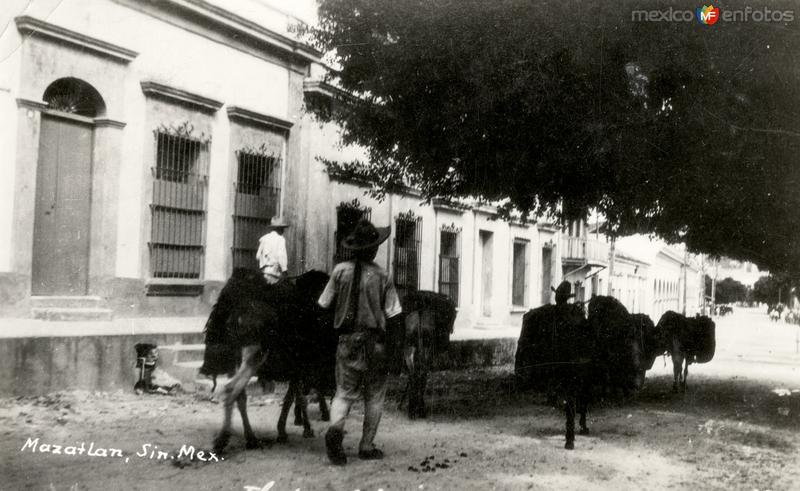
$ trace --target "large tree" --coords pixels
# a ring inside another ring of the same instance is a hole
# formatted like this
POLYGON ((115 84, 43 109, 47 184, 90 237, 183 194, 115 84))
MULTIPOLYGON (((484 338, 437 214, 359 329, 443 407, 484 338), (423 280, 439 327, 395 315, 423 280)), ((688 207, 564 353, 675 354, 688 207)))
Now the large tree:
MULTIPOLYGON (((334 112, 325 104, 310 104, 319 117, 342 125, 344 141, 364 146, 369 152, 369 162, 329 163, 332 168, 372 180, 380 191, 409 180, 428 197, 475 197, 502 203, 531 217, 552 213, 571 219, 596 208, 608 218, 610 233, 651 232, 673 242, 684 241, 692 250, 752 261, 764 269, 800 272, 800 192, 800 62, 800 15, 792 22, 718 22, 711 27, 692 22, 636 22, 632 11, 644 8, 695 10, 697 2, 533 2, 518 0, 320 0, 319 26, 310 32, 314 42, 331 57, 336 84, 359 98, 345 98, 334 112)), ((794 3, 770 2, 770 11, 793 10, 794 3)))
POLYGON ((753 288, 753 299, 758 302, 764 303, 771 306, 781 303, 788 304, 792 295, 792 291, 797 289, 800 285, 795 279, 783 274, 773 274, 773 275, 762 277, 758 279, 753 288))

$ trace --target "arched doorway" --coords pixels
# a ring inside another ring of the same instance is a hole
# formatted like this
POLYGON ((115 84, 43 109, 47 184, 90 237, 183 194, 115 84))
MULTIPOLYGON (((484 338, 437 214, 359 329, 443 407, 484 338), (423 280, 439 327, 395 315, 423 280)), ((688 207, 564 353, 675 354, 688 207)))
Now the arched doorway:
POLYGON ((89 83, 73 78, 63 78, 52 83, 44 92, 43 99, 48 105, 48 109, 42 112, 37 169, 32 265, 32 295, 86 295, 88 286, 92 169, 94 118, 105 113, 105 105, 99 93, 89 83))

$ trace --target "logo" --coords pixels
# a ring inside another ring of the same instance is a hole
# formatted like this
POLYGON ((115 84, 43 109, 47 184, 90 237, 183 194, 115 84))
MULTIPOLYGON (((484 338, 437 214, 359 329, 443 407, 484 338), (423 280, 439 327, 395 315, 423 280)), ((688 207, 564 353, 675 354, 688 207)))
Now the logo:
POLYGON ((704 25, 712 25, 716 23, 719 19, 720 15, 719 8, 715 8, 712 4, 708 6, 704 6, 696 9, 696 14, 698 22, 704 25))

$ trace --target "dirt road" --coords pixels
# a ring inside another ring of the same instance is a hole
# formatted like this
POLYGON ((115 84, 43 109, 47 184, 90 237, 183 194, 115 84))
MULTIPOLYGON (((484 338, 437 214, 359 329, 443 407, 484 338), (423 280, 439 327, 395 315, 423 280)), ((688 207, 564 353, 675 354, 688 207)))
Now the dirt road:
MULTIPOLYGON (((761 328, 758 314, 745 312, 718 322, 719 360, 690 368, 689 389, 685 394, 671 394, 671 372, 659 359, 636 400, 603 404, 589 412, 590 436, 577 438, 575 451, 563 450, 563 415, 535 394, 515 394, 509 387, 510 367, 462 372, 434 373, 429 390, 432 414, 426 421, 410 421, 390 403, 376 441, 388 456, 381 462, 359 461, 355 455, 362 415, 360 406, 351 414, 345 444, 351 462, 342 469, 327 464, 322 436, 326 425, 318 421, 316 405, 310 410, 318 437, 303 440, 299 427, 291 427, 289 444, 267 444, 263 450, 244 450, 240 432, 232 439, 230 451, 216 461, 177 466, 187 459, 158 459, 157 450, 175 456, 193 446, 196 452, 208 447, 221 419, 221 406, 195 395, 139 397, 123 393, 108 394, 64 393, 41 398, 0 400, 0 489, 272 489, 276 490, 481 489, 702 489, 783 490, 800 489, 800 382, 784 339, 794 333, 746 333, 761 328), (785 351, 768 360, 753 361, 736 351, 754 352, 755 337, 762 342, 772 335, 785 351)), ((276 394, 251 397, 251 418, 258 434, 274 438, 280 388, 276 394)), ((403 380, 394 380, 390 396, 395 401, 403 380)))

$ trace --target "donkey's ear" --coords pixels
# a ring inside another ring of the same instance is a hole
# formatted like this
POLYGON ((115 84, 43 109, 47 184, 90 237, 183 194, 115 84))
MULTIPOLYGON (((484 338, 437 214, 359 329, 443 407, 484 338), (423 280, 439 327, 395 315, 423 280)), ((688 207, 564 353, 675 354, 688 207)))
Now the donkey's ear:
POLYGON ((556 289, 555 288, 551 286, 551 290, 554 292, 556 292, 556 289))

